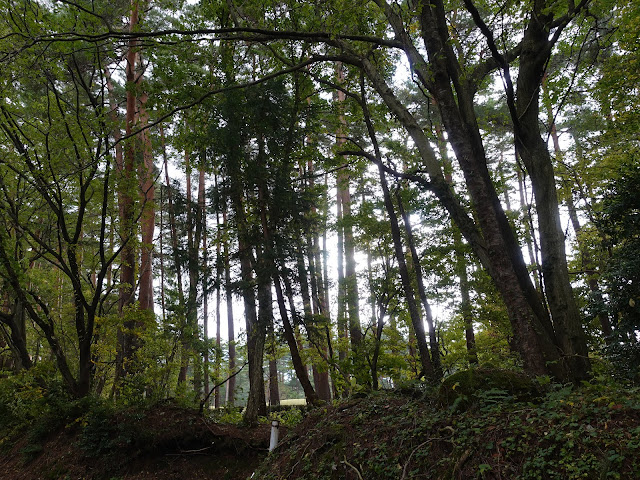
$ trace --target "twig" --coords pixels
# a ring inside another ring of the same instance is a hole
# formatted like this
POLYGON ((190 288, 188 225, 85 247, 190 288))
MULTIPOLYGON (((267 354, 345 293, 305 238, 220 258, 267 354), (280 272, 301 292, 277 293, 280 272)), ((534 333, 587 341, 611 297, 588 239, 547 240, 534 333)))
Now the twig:
POLYGON ((455 479, 457 474, 469 457, 471 453, 471 449, 467 449, 461 456, 459 459, 456 463, 452 472, 452 480, 455 479))
POLYGON ((181 449, 179 453, 169 453, 165 455, 169 456, 178 456, 187 454, 191 454, 200 453, 209 449, 213 448, 214 444, 209 446, 198 449, 186 450, 182 450, 181 449))
POLYGON ((404 465, 403 472, 400 480, 404 480, 405 479, 407 470, 411 460, 416 451, 432 440, 430 439, 422 443, 415 448, 413 449, 404 465))
POLYGON ((433 437, 428 439, 413 449, 404 465, 402 476, 400 480, 404 480, 406 476, 406 473, 412 457, 418 450, 426 444, 432 441, 437 440, 450 442, 451 441, 447 438, 443 437, 433 437))
POLYGON ((349 466, 350 467, 357 473, 358 477, 360 480, 364 480, 358 468, 356 467, 348 461, 346 460, 346 456, 343 456, 344 459, 342 463, 349 466))
POLYGON ((239 374, 248 363, 247 360, 237 371, 228 377, 223 381, 213 386, 209 392, 205 397, 200 403, 199 414, 203 414, 204 406, 215 389, 223 385, 232 378, 239 374))

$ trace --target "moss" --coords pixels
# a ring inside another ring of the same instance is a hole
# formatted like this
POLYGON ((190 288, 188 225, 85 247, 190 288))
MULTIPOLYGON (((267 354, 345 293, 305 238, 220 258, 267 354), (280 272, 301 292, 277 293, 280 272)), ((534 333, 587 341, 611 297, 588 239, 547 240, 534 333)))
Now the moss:
POLYGON ((539 396, 538 385, 528 376, 518 372, 507 370, 480 367, 480 368, 461 371, 446 378, 441 385, 438 394, 438 400, 441 405, 451 407, 455 405, 457 409, 467 408, 481 395, 491 392, 495 394, 499 394, 503 397, 510 396, 520 400, 528 400, 539 396))

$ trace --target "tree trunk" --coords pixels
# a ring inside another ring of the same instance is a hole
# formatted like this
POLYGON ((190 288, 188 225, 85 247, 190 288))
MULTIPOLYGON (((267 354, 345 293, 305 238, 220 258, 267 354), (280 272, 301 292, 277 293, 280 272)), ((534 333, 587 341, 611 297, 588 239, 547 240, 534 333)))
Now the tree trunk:
POLYGON ((381 161, 378 158, 377 162, 382 190, 383 190, 384 202, 389 218, 395 253, 397 261, 406 302, 408 307, 412 325, 416 336, 422 370, 422 374, 428 377, 433 377, 435 373, 429 353, 423 324, 415 300, 415 296, 405 259, 402 244, 401 232, 384 171, 381 161))
POLYGON ((531 215, 530 206, 526 199, 526 187, 524 174, 519 168, 517 172, 518 188, 519 192, 520 204, 524 220, 524 241, 526 242, 528 255, 534 283, 537 292, 541 292, 540 286, 541 282, 541 276, 537 254, 538 249, 537 244, 533 230, 533 225, 531 215))
POLYGON ((349 338, 347 325, 345 289, 344 264, 344 242, 343 231, 340 226, 343 218, 342 213, 341 195, 337 195, 336 202, 337 214, 336 212, 337 234, 337 289, 337 318, 336 318, 338 334, 338 358, 342 363, 346 360, 348 353, 348 344, 349 338))
MULTIPOLYGON (((205 165, 204 158, 202 158, 199 169, 198 207, 199 219, 201 225, 202 249, 203 254, 202 265, 202 271, 203 273, 201 281, 202 288, 203 330, 204 343, 203 358, 204 395, 208 395, 209 391, 209 346, 208 323, 208 302, 209 294, 208 285, 209 277, 208 279, 207 231, 206 212, 205 189, 205 165)), ((214 406, 219 402, 218 393, 218 388, 214 393, 214 406)))
MULTIPOLYGON (((225 238, 223 246, 224 265, 225 277, 225 291, 228 337, 228 367, 230 376, 235 372, 235 363, 236 359, 234 326, 233 303, 231 284, 229 245, 229 240, 225 238)), ((233 407, 235 402, 235 391, 236 377, 230 378, 226 385, 226 405, 233 407)), ((226 228, 228 224, 227 219, 226 209, 223 209, 223 223, 226 228)))
MULTIPOLYGON (((569 186, 566 193, 566 202, 571 222, 575 233, 582 262, 582 266, 587 278, 587 284, 592 294, 600 301, 603 297, 598 282, 598 275, 591 254, 585 246, 581 237, 582 230, 573 200, 573 189, 569 186)), ((552 110, 550 104, 548 104, 547 111, 547 117, 550 127, 550 131, 557 163, 561 164, 562 152, 552 110)), ((606 342, 609 343, 612 330, 610 319, 606 312, 601 308, 598 313, 598 318, 606 342)), ((546 72, 542 85, 544 92, 547 93, 546 86, 546 72)))
MULTIPOLYGON (((221 253, 222 233, 222 227, 220 223, 220 206, 219 199, 215 206, 216 220, 216 259, 215 263, 216 277, 215 285, 216 287, 216 351, 215 358, 214 377, 217 383, 220 376, 221 368, 221 301, 222 279, 224 260, 221 253)), ((220 387, 217 387, 215 392, 214 401, 214 405, 216 409, 220 408, 221 403, 220 387)), ((219 196, 219 189, 217 180, 217 176, 214 176, 214 186, 219 196)))
MULTIPOLYGON (((125 133, 127 138, 125 142, 123 164, 119 166, 118 199, 121 227, 121 238, 125 243, 121 251, 120 260, 120 283, 118 309, 121 316, 125 314, 125 309, 135 303, 135 257, 134 238, 135 226, 133 192, 135 188, 134 170, 135 160, 135 137, 131 136, 134 127, 136 110, 136 63, 138 44, 137 40, 132 38, 129 42, 126 60, 126 82, 127 86, 126 101, 125 133)), ((130 372, 135 351, 139 346, 139 337, 135 334, 136 322, 132 320, 126 320, 118 331, 118 338, 116 360, 116 376, 114 386, 130 372)), ((134 32, 138 23, 138 3, 132 0, 129 31, 134 32)))
MULTIPOLYGON (((338 170, 337 181, 337 194, 340 199, 342 223, 337 226, 343 231, 344 253, 344 292, 346 303, 351 346, 354 357, 353 362, 357 362, 360 355, 360 346, 362 342, 362 335, 359 316, 359 299, 356 272, 355 247, 353 234, 351 206, 350 184, 350 176, 346 168, 338 170)), ((346 121, 343 114, 339 115, 340 126, 336 136, 337 147, 343 146, 346 141, 346 121)), ((343 65, 339 63, 337 67, 337 83, 344 83, 343 65)), ((345 99, 344 92, 338 91, 337 96, 338 104, 341 109, 345 99)))
POLYGON ((263 359, 266 331, 265 325, 259 321, 256 309, 255 283, 253 273, 253 253, 251 245, 247 217, 243 200, 243 189, 240 159, 234 154, 228 161, 228 176, 230 183, 230 198, 235 215, 238 235, 238 253, 242 284, 242 294, 244 302, 250 389, 244 417, 245 422, 251 424, 257 423, 258 416, 266 416, 266 408, 263 371, 263 359))
POLYGON ((430 342, 430 349, 431 357, 435 379, 441 379, 443 375, 440 357, 440 351, 433 320, 432 311, 427 297, 422 274, 422 269, 415 245, 412 228, 409 215, 405 212, 400 194, 396 195, 399 210, 403 219, 408 244, 411 254, 414 271, 416 277, 419 295, 425 312, 425 318, 427 323, 430 342))
POLYGON ((476 365, 479 363, 473 326, 473 315, 472 306, 470 298, 470 289, 467 270, 467 260, 464 253, 462 240, 459 231, 453 224, 456 271, 460 284, 461 304, 460 308, 464 325, 468 360, 471 365, 476 365))
MULTIPOLYGON (((139 166, 140 195, 142 204, 142 212, 140 220, 141 229, 139 297, 140 309, 153 313, 154 308, 153 285, 153 250, 155 223, 155 169, 150 136, 147 128, 149 117, 145 107, 148 97, 145 92, 140 95, 140 102, 139 127, 144 129, 140 134, 140 144, 142 151, 142 162, 139 166)), ((140 73, 138 83, 142 83, 142 73, 140 73)))
MULTIPOLYGON (((471 77, 464 75, 450 42, 444 6, 441 0, 430 3, 422 0, 414 4, 419 10, 420 29, 429 60, 424 59, 405 30, 402 18, 395 9, 381 1, 377 2, 382 8, 416 73, 417 77, 435 98, 452 147, 463 173, 479 228, 464 210, 443 178, 441 168, 422 129, 408 110, 395 96, 377 70, 367 59, 359 58, 361 67, 385 102, 404 125, 414 141, 430 176, 429 187, 449 212, 496 285, 506 305, 514 333, 515 346, 521 355, 527 371, 533 374, 550 374, 560 379, 579 379, 583 375, 572 364, 584 362, 580 348, 574 350, 567 344, 574 340, 579 343, 580 332, 564 322, 572 322, 570 316, 559 315, 557 322, 561 330, 569 328, 571 341, 559 340, 547 312, 529 278, 519 245, 504 213, 487 167, 484 148, 474 109, 475 86, 471 82, 471 77), (568 361, 564 362, 561 356, 566 356, 568 361)), ((554 293, 565 300, 568 284, 557 281, 552 287, 563 291, 554 293)), ((536 96, 519 94, 518 98, 527 103, 536 96)), ((524 55, 518 79, 529 76, 522 66, 524 55)), ((553 213, 543 207, 538 214, 553 213)))
MULTIPOLYGON (((168 169, 168 158, 164 134, 164 130, 160 129, 163 152, 163 158, 165 177, 165 182, 167 193, 170 238, 173 257, 173 261, 176 274, 176 286, 178 297, 178 303, 181 307, 185 305, 182 276, 182 263, 179 256, 178 239, 175 210, 174 206, 172 189, 168 169)), ((178 384, 185 383, 187 370, 183 359, 182 358, 178 378, 178 384)), ((179 325, 179 337, 181 346, 184 346, 184 325, 179 325)), ((183 348, 182 356, 187 355, 183 348)), ((185 161, 189 155, 185 152, 185 161)))
POLYGON ((564 234, 560 220, 553 164, 546 144, 542 138, 539 126, 539 96, 542 79, 553 44, 548 40, 549 36, 548 28, 543 23, 549 20, 542 14, 539 19, 530 21, 524 36, 517 84, 515 110, 518 117, 515 122, 516 146, 530 176, 536 204, 537 217, 539 226, 542 268, 545 292, 562 356, 569 378, 576 380, 586 379, 591 371, 586 340, 582 327, 581 317, 574 298, 569 277, 565 251, 564 234))
POLYGON ((274 272, 274 281, 278 305, 283 323, 285 339, 289 347, 295 372, 297 377, 301 384, 308 404, 317 404, 319 399, 309 380, 307 369, 303 363, 298 350, 294 331, 288 316, 279 276, 278 272, 274 272))
MULTIPOLYGON (((31 368, 33 362, 28 352, 27 344, 26 325, 26 313, 21 301, 18 299, 13 302, 13 307, 11 313, 0 312, 0 322, 10 328, 8 333, 3 326, 3 333, 6 333, 6 339, 11 351, 13 360, 12 365, 14 371, 18 371, 31 368)), ((8 301, 7 297, 4 301, 8 301)))
MULTIPOLYGON (((192 277, 193 275, 191 262, 193 237, 193 227, 191 207, 192 194, 191 179, 190 152, 186 151, 184 157, 186 176, 186 195, 187 229, 187 247, 188 257, 187 261, 186 272, 189 279, 189 286, 186 299, 182 293, 180 305, 183 315, 180 331, 181 347, 181 362, 177 382, 178 387, 187 381, 188 368, 190 361, 192 337, 195 334, 191 328, 191 323, 190 306, 192 294, 192 277)), ((176 247, 175 254, 176 265, 180 264, 178 252, 176 247)), ((181 284, 178 289, 183 289, 181 284)))

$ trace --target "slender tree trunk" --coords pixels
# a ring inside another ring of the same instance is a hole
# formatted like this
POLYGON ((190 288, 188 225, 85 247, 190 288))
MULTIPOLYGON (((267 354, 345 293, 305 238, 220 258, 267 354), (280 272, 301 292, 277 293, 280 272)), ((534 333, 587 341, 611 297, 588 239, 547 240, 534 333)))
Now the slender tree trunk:
MULTIPOLYGON (((139 127, 144 129, 140 134, 141 138, 140 143, 142 151, 142 163, 139 167, 140 194, 142 205, 142 212, 140 221, 141 227, 140 270, 140 280, 139 295, 140 309, 153 313, 154 308, 153 289, 153 252, 155 221, 155 168, 152 150, 151 139, 147 127, 149 119, 145 106, 149 96, 145 92, 140 95, 140 102, 139 127)), ((141 84, 142 78, 137 82, 141 84)))
MULTIPOLYGON (((187 203, 189 207, 187 211, 188 221, 188 259, 189 281, 189 292, 186 309, 187 324, 190 331, 190 350, 195 353, 194 360, 194 392, 198 403, 202 394, 204 373, 203 366, 205 353, 199 348, 195 346, 200 344, 200 334, 198 316, 198 287, 202 270, 199 252, 205 227, 205 178, 204 165, 206 160, 204 151, 200 151, 197 201, 194 218, 191 212, 192 200, 191 196, 190 181, 188 181, 187 196, 187 203)), ((206 348, 208 350, 208 337, 204 337, 206 348)), ((208 295, 205 289, 203 296, 208 295)), ((188 170, 188 180, 190 180, 190 174, 188 170)), ((205 317, 204 322, 208 322, 205 317)))
POLYGON ((337 273, 337 324, 339 343, 338 347, 339 353, 339 359, 342 363, 346 360, 348 353, 348 331, 347 326, 345 289, 344 270, 344 242, 343 231, 340 225, 343 219, 342 212, 342 205, 340 195, 338 195, 336 199, 337 215, 336 213, 337 225, 337 273))
POLYGON ((423 376, 434 378, 435 372, 429 353, 423 323, 415 299, 415 295, 407 267, 402 244, 402 238, 398 220, 387 181, 380 151, 366 101, 364 87, 364 79, 362 79, 361 88, 363 100, 361 106, 363 110, 365 121, 370 139, 374 147, 375 155, 372 159, 376 164, 379 174, 380 182, 383 193, 384 204, 389 218, 395 253, 404 292, 413 328, 414 329, 419 351, 423 376))
MULTIPOLYGON (((384 325, 384 318, 386 314, 386 305, 381 298, 378 302, 374 289, 372 261, 372 255, 370 245, 371 244, 367 243, 366 251, 367 255, 367 273, 369 292, 369 298, 371 313, 371 326, 376 325, 374 343, 375 341, 373 354, 371 355, 370 366, 373 390, 378 390, 379 386, 378 371, 378 363, 381 346, 381 342, 384 325)), ((365 199, 364 194, 362 200, 364 205, 365 199)))
MULTIPOLYGON (((338 171, 337 180, 337 194, 340 199, 342 224, 337 227, 343 231, 344 253, 344 292, 347 309, 349 332, 355 362, 360 354, 359 350, 362 342, 362 335, 359 317, 359 299, 356 272, 355 247, 352 223, 350 184, 350 176, 345 167, 338 171)), ((336 137, 337 146, 341 147, 346 141, 346 121, 343 114, 339 114, 340 127, 336 137)), ((344 74, 342 64, 338 63, 337 68, 337 77, 338 83, 344 83, 344 74)), ((344 92, 338 91, 337 96, 338 103, 341 107, 345 100, 344 92)))
POLYGON ((422 274, 422 269, 415 245, 412 227, 409 216, 404 209, 401 197, 398 193, 396 197, 399 210, 403 220, 407 239, 407 243, 411 254, 413 267, 417 282, 419 296, 423 307, 428 328, 431 358, 433 367, 433 372, 436 379, 442 378, 443 373, 440 358, 440 351, 435 329, 431 307, 427 297, 422 274))
MULTIPOLYGON (((231 284, 229 244, 229 240, 225 237, 223 245, 224 266, 225 276, 225 293, 228 337, 228 364, 229 374, 235 373, 235 363, 236 359, 235 342, 233 304, 233 300, 231 284)), ((235 402, 235 391, 236 377, 230 378, 226 385, 226 405, 233 407, 235 402)), ((227 228, 228 224, 226 209, 223 209, 223 223, 227 228)))
POLYGON ((160 193, 160 203, 161 207, 160 212, 160 223, 159 228, 160 232, 159 244, 160 277, 160 293, 161 313, 162 325, 165 326, 167 317, 166 310, 165 274, 164 255, 165 230, 164 213, 164 204, 163 191, 161 188, 160 193))
MULTIPOLYGON (((303 363, 298 350, 294 331, 288 316, 279 275, 276 271, 274 275, 274 282, 279 310, 283 323, 285 339, 289 347, 295 372, 297 377, 301 384, 308 404, 317 404, 319 399, 310 382, 307 369, 303 363)), ((283 281, 287 281, 283 277, 283 281)))
POLYGON ((385 208, 389 217, 396 258, 397 261, 404 293, 417 342, 422 370, 422 374, 428 377, 433 377, 435 373, 428 349, 424 328, 415 299, 415 294, 411 282, 403 251, 401 234, 399 224, 392 201, 384 170, 380 161, 378 167, 381 185, 383 192, 385 208))
MULTIPOLYGON (((280 406, 280 398, 278 376, 278 371, 277 362, 275 358, 271 357, 269 360, 269 406, 280 406)), ((275 355, 275 341, 272 341, 273 345, 271 348, 275 355)))
POLYGON ((266 350, 269 360, 269 404, 276 406, 280 404, 280 396, 279 392, 276 357, 277 351, 274 328, 273 304, 272 291, 272 278, 268 276, 271 271, 271 263, 266 257, 271 254, 267 251, 267 247, 263 245, 264 250, 258 250, 256 272, 258 295, 258 324, 265 326, 268 339, 266 350))
MULTIPOLYGON (((267 334, 268 340, 267 353, 269 360, 269 406, 276 406, 280 405, 280 397, 278 379, 278 372, 276 356, 277 354, 277 344, 275 336, 274 325, 272 289, 272 283, 271 278, 263 278, 258 281, 258 313, 259 321, 267 326, 267 334)), ((264 259, 265 251, 258 258, 258 265, 262 264, 263 273, 260 275, 266 275, 268 267, 265 263, 266 259, 264 259)))
MULTIPOLYGON (((331 372, 332 376, 337 374, 337 370, 335 364, 334 350, 332 344, 332 333, 331 335, 332 325, 331 316, 329 307, 330 303, 329 275, 328 260, 327 235, 328 203, 328 176, 325 172, 324 179, 324 191, 322 219, 322 266, 322 290, 324 294, 321 300, 321 304, 325 313, 327 325, 325 329, 328 351, 328 358, 332 365, 331 372)), ((331 390, 333 398, 337 398, 338 394, 338 389, 335 381, 331 381, 331 390)), ((338 339, 340 330, 338 328, 338 339)))
MULTIPOLYGON (((163 153, 163 160, 165 176, 165 182, 167 193, 170 238, 173 257, 173 261, 176 272, 176 286, 178 297, 178 305, 182 307, 185 305, 185 301, 182 276, 182 262, 179 255, 178 238, 176 219, 173 196, 168 167, 168 158, 164 133, 162 126, 160 130, 163 153)), ((178 376, 178 384, 184 383, 186 379, 187 368, 183 368, 183 363, 181 359, 181 364, 178 376)), ((185 325, 181 324, 179 333, 180 345, 184 345, 185 325)), ((184 318, 179 320, 184 323, 184 318)), ((188 157, 187 152, 184 157, 188 157)), ((182 356, 186 355, 183 351, 182 356)))
POLYGON ((533 225, 531 215, 531 209, 530 205, 527 201, 526 187, 524 175, 523 171, 517 170, 518 189, 521 209, 524 220, 524 240, 527 246, 527 250, 529 258, 529 264, 532 271, 532 276, 536 290, 542 295, 540 286, 541 284, 541 275, 537 253, 539 250, 533 230, 533 225))
MULTIPOLYGON (((193 237, 192 227, 193 227, 191 207, 191 201, 192 197, 191 188, 191 176, 190 155, 188 151, 185 151, 186 189, 187 219, 187 249, 188 253, 187 268, 187 273, 189 280, 189 288, 186 299, 183 294, 180 304, 183 315, 183 323, 180 334, 181 338, 181 362, 177 382, 178 386, 184 384, 187 380, 188 367, 190 362, 191 348, 191 340, 194 333, 191 328, 190 305, 192 283, 191 281, 193 274, 190 264, 191 260, 193 237)), ((178 252, 176 248, 175 254, 176 260, 176 265, 178 262, 178 252)))
MULTIPOLYGON (((216 260, 215 264, 216 274, 216 346, 215 362, 214 377, 217 382, 220 376, 221 366, 221 303, 222 277, 224 261, 221 254, 222 232, 220 221, 220 204, 218 200, 215 205, 216 221, 216 260)), ((214 405, 217 410, 221 404, 220 388, 218 386, 215 392, 214 405)), ((214 185, 217 193, 219 191, 217 174, 214 178, 214 185)), ((228 381, 227 386, 228 389, 228 381)))
POLYGON ((454 224, 453 228, 454 234, 454 242, 456 269, 460 284, 461 304, 461 312, 464 324, 466 345, 467 349, 467 357, 470 364, 475 365, 479 364, 473 325, 473 315, 472 306, 470 298, 470 288, 467 270, 467 260, 464 253, 462 240, 459 231, 454 224))
MULTIPOLYGON (((202 268, 203 274, 201 282, 202 287, 203 321, 203 335, 204 339, 203 362, 204 391, 206 396, 209 392, 209 346, 208 323, 208 300, 209 296, 208 281, 207 229, 206 216, 205 185, 205 162, 202 158, 199 170, 198 204, 199 218, 202 231, 201 235, 202 239, 202 249, 203 253, 202 268)), ((219 402, 218 393, 218 388, 214 393, 214 406, 219 402)))
MULTIPOLYGON (((307 280, 307 272, 304 262, 304 258, 301 251, 298 251, 297 266, 304 311, 305 324, 311 344, 320 351, 319 353, 326 356, 327 353, 326 340, 324 333, 323 325, 315 325, 320 312, 313 312, 311 298, 309 294, 309 283, 307 280)), ((312 365, 314 383, 318 397, 325 401, 330 401, 331 395, 327 368, 320 366, 317 362, 312 365)), ((311 280, 315 285, 316 296, 318 289, 317 278, 315 270, 309 274, 311 280)), ((311 258, 313 255, 312 249, 309 251, 310 265, 312 265, 311 258)), ((319 305, 319 299, 316 303, 319 305)))

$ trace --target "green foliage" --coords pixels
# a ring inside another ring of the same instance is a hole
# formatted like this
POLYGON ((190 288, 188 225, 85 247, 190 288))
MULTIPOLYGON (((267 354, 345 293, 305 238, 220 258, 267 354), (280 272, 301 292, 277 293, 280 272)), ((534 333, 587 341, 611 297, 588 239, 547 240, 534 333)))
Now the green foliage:
POLYGON ((151 445, 152 435, 150 429, 142 428, 141 422, 145 416, 145 410, 138 408, 116 409, 113 405, 103 402, 96 402, 94 406, 86 411, 77 421, 81 428, 78 445, 87 457, 104 458, 111 458, 115 461, 124 448, 136 452, 151 445))
POLYGON ((272 407, 269 417, 269 421, 278 420, 282 426, 290 427, 294 427, 302 421, 307 410, 306 406, 299 406, 295 405, 293 406, 282 406, 286 408, 281 408, 274 411, 272 407))
MULTIPOLYGON (((111 381, 113 377, 118 333, 124 322, 128 321, 136 326, 131 332, 141 343, 130 363, 130 372, 116 387, 118 405, 147 405, 161 400, 176 392, 172 392, 171 385, 175 378, 179 359, 171 353, 176 342, 172 326, 158 324, 152 312, 141 311, 136 303, 125 310, 123 315, 113 314, 98 318, 96 327, 98 340, 93 346, 97 379, 105 379, 106 384, 104 390, 110 392, 114 387, 111 381)), ((189 395, 189 404, 193 406, 193 395, 189 395)))
POLYGON ((441 405, 450 407, 452 411, 465 408, 478 401, 489 404, 494 403, 496 404, 516 398, 529 400, 538 395, 536 383, 530 378, 520 372, 484 367, 457 372, 446 378, 441 385, 438 394, 438 400, 441 405))
POLYGON ((430 478, 508 478, 514 480, 604 478, 636 478, 640 472, 636 457, 640 450, 640 429, 637 422, 640 409, 640 391, 598 381, 580 386, 547 385, 547 394, 540 395, 534 403, 508 390, 515 383, 509 375, 501 372, 494 377, 509 378, 507 389, 485 388, 474 392, 474 408, 452 412, 449 406, 438 406, 434 397, 417 397, 412 393, 377 393, 360 400, 351 399, 325 411, 312 413, 289 438, 284 449, 269 457, 256 474, 265 479, 336 479, 354 477, 356 468, 362 477, 380 479, 419 478, 429 471, 430 478))
POLYGON ((19 374, 0 379, 0 432, 2 432, 2 443, 10 439, 12 432, 18 432, 30 424, 35 419, 43 418, 51 412, 57 411, 59 407, 63 407, 69 399, 61 384, 60 380, 56 375, 55 366, 46 362, 40 362, 30 370, 20 372, 19 374))
POLYGON ((640 168, 635 161, 621 166, 614 180, 610 182, 602 204, 601 218, 598 229, 606 236, 606 245, 610 253, 602 278, 606 288, 606 300, 599 298, 593 298, 590 307, 594 313, 604 309, 607 315, 614 320, 614 330, 613 337, 605 349, 605 354, 611 361, 614 366, 614 374, 635 381, 639 381, 640 353, 640 342, 638 338, 640 331, 640 225, 640 201, 636 194, 637 186, 640 181, 640 168))
POLYGON ((211 412, 211 417, 216 421, 220 423, 227 424, 233 424, 238 425, 242 423, 243 419, 243 407, 224 407, 222 408, 211 412))

